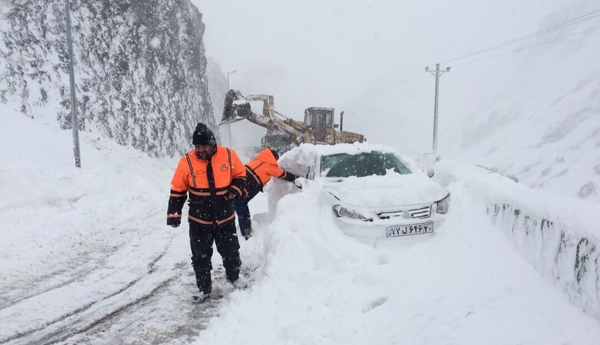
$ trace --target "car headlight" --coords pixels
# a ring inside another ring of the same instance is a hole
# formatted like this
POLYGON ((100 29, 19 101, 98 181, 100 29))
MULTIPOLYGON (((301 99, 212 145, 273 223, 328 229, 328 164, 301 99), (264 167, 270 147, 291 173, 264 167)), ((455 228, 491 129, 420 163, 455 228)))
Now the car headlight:
POLYGON ((448 212, 450 203, 450 194, 448 194, 445 198, 437 202, 436 203, 436 209, 437 213, 444 214, 445 214, 448 212))
POLYGON ((340 205, 335 205, 332 207, 334 215, 339 218, 347 218, 356 219, 364 221, 372 222, 373 220, 372 218, 368 218, 356 211, 343 207, 340 205))

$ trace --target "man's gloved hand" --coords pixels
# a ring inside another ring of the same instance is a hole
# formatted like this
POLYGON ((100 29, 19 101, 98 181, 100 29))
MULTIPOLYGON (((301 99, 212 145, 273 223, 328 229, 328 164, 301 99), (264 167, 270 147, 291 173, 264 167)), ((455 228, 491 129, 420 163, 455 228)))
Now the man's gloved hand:
POLYGON ((241 232, 245 239, 247 240, 251 237, 252 229, 251 228, 244 230, 245 229, 241 229, 241 232))

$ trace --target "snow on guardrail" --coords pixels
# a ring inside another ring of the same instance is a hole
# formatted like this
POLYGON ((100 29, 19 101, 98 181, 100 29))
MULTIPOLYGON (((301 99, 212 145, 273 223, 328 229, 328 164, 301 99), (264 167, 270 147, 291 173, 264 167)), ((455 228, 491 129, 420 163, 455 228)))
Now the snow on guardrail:
POLYGON ((572 303, 583 308, 586 313, 600 320, 600 204, 549 194, 531 189, 499 174, 480 168, 467 166, 449 161, 440 161, 435 165, 436 173, 434 178, 444 185, 459 184, 481 197, 486 204, 488 213, 496 226, 504 232, 519 251, 545 277, 553 280, 568 296, 572 303))

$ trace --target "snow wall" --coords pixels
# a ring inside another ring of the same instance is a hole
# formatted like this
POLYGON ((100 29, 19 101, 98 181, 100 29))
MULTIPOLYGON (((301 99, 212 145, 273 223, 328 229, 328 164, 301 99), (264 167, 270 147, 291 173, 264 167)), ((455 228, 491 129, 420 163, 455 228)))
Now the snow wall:
POLYGON ((550 279, 566 293, 572 303, 583 308, 586 313, 600 320, 600 239, 600 223, 596 218, 600 213, 600 204, 553 195, 533 190, 508 178, 481 168, 469 167, 451 161, 440 161, 435 166, 436 174, 434 179, 446 186, 453 184, 460 185, 483 201, 494 224, 504 232, 517 249, 545 278, 550 279))

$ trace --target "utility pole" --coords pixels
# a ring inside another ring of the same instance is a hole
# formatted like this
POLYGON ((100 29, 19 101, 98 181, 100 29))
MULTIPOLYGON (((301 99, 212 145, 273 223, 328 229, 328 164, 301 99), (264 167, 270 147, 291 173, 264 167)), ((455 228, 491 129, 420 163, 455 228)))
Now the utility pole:
MULTIPOLYGON (((231 122, 228 126, 229 132, 229 146, 232 147, 233 147, 233 143, 232 128, 232 124, 231 122)), ((236 70, 232 70, 234 71, 227 72, 227 86, 228 92, 230 89, 230 74, 236 73, 238 71, 236 70)))
POLYGON ((437 142, 438 112, 439 90, 439 80, 442 74, 450 71, 450 67, 447 67, 446 70, 440 70, 440 64, 438 63, 436 67, 435 71, 431 71, 428 66, 425 69, 426 72, 430 72, 436 79, 435 86, 435 94, 434 115, 434 119, 433 140, 433 153, 437 155, 437 142))
POLYGON ((230 88, 230 74, 236 73, 238 71, 234 70, 233 71, 227 72, 227 79, 228 91, 230 88))
POLYGON ((81 168, 80 150, 78 129, 77 108, 76 94, 74 72, 74 56, 72 42, 70 10, 70 0, 65 0, 66 21, 67 41, 69 57, 69 72, 70 88, 71 110, 71 122, 73 137, 73 147, 76 167, 81 168))

